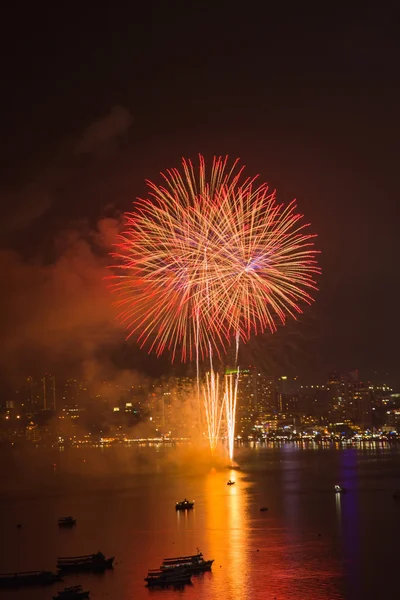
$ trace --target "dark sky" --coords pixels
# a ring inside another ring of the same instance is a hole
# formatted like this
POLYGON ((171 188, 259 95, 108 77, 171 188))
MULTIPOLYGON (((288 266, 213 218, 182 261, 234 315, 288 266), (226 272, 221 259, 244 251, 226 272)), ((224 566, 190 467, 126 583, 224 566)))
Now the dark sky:
POLYGON ((148 3, 139 8, 81 6, 77 12, 54 3, 47 12, 15 6, 3 12, 1 120, 1 194, 3 211, 0 256, 3 282, 1 304, 4 366, 18 373, 51 360, 65 366, 77 359, 92 367, 93 358, 121 350, 126 365, 150 371, 155 365, 134 348, 123 348, 123 334, 115 328, 113 310, 102 281, 108 248, 118 227, 121 212, 130 208, 133 198, 144 193, 144 178, 156 179, 160 171, 179 164, 182 156, 225 154, 241 158, 250 174, 260 173, 285 203, 295 197, 318 236, 323 273, 315 305, 307 311, 303 323, 258 346, 259 354, 277 353, 286 369, 286 347, 297 347, 289 367, 309 379, 323 379, 329 370, 359 370, 361 375, 400 384, 399 357, 400 324, 397 307, 399 294, 398 193, 399 137, 399 45, 394 3, 364 9, 321 3, 319 12, 305 7, 252 10, 249 4, 216 6, 211 3, 148 3))

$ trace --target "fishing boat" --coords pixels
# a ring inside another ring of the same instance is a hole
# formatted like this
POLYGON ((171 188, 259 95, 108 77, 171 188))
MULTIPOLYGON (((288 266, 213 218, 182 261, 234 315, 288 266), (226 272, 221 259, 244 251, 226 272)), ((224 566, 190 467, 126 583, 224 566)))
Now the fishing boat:
POLYGON ((145 579, 148 587, 178 587, 186 585, 191 583, 191 574, 187 570, 180 568, 175 568, 169 571, 159 570, 149 570, 147 577, 145 579))
POLYGON ((57 596, 53 596, 53 600, 81 600, 89 598, 89 591, 84 591, 81 585, 75 585, 77 586, 68 587, 63 590, 58 592, 57 596))
POLYGON ((114 561, 114 557, 106 558, 100 551, 98 553, 87 555, 71 557, 61 557, 57 559, 57 568, 60 573, 73 572, 103 572, 107 569, 111 569, 114 561))
POLYGON ((236 482, 229 479, 227 483, 228 486, 234 485, 235 483, 236 482))
POLYGON ((76 519, 75 519, 71 516, 67 516, 69 517, 63 517, 58 519, 58 526, 61 527, 71 527, 75 525, 76 525, 76 519))
POLYGON ((21 572, 0 574, 0 588, 4 588, 39 585, 41 586, 50 585, 61 580, 60 576, 54 573, 46 571, 31 571, 27 572, 21 572))
POLYGON ((176 510, 186 510, 193 509, 194 505, 194 501, 191 502, 185 498, 184 500, 176 503, 176 510))
POLYGON ((164 559, 162 564, 160 568, 163 571, 170 571, 179 568, 184 569, 191 574, 193 574, 211 570, 212 565, 215 560, 205 560, 202 553, 200 551, 195 555, 183 556, 179 557, 169 558, 164 559))

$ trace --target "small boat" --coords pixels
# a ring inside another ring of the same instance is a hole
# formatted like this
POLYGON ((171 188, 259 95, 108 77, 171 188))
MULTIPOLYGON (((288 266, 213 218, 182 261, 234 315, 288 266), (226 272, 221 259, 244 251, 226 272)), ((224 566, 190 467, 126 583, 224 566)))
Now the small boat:
POLYGON ((196 555, 183 556, 179 557, 168 558, 164 559, 162 564, 160 568, 163 571, 170 571, 174 569, 180 568, 185 570, 192 574, 198 573, 211 570, 214 559, 210 560, 205 560, 202 553, 199 550, 196 555))
POLYGON ((260 512, 264 512, 268 511, 268 508, 266 507, 261 507, 260 510, 260 512))
POLYGON ((229 479, 227 483, 228 486, 234 485, 235 483, 236 482, 229 479))
POLYGON ((163 563, 172 562, 170 561, 187 560, 201 560, 203 557, 203 553, 198 549, 197 548, 198 552, 194 555, 192 555, 173 557, 165 558, 163 559, 163 563))
POLYGON ((335 485, 335 492, 338 493, 345 493, 346 491, 345 489, 338 485, 335 485))
POLYGON ((67 516, 69 517, 63 517, 58 519, 58 526, 61 527, 71 527, 75 525, 76 525, 76 519, 75 519, 71 516, 67 516))
POLYGON ((189 501, 185 498, 184 500, 176 503, 176 510, 186 510, 193 509, 194 505, 194 501, 191 502, 189 501))
POLYGON ((23 572, 0 574, 0 588, 6 588, 38 585, 39 586, 50 585, 61 580, 60 575, 46 571, 30 571, 28 572, 23 572))
POLYGON ((145 580, 148 587, 179 587, 183 586, 187 584, 191 584, 191 574, 187 570, 180 568, 175 568, 169 571, 157 570, 150 570, 145 580))
POLYGON ((233 470, 241 470, 241 467, 238 465, 231 465, 227 467, 228 469, 233 470))
POLYGON ((57 596, 53 596, 53 600, 81 600, 89 598, 89 591, 84 591, 81 585, 75 585, 77 586, 68 587, 63 590, 58 592, 57 596))
POLYGON ((178 561, 175 563, 165 563, 165 562, 161 565, 160 570, 165 572, 173 570, 178 567, 187 570, 191 575, 211 570, 214 559, 210 560, 201 560, 197 562, 183 561, 178 561))
POLYGON ((91 555, 87 555, 71 557, 61 557, 57 559, 57 568, 60 573, 73 572, 103 572, 107 569, 111 569, 114 561, 114 557, 108 558, 108 559, 100 552, 91 555))

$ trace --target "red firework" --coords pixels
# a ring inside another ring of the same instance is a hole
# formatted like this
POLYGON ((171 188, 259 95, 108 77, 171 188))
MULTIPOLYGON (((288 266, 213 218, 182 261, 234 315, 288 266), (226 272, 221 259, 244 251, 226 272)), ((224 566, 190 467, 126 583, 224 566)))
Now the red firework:
POLYGON ((302 305, 313 302, 312 292, 317 289, 314 277, 319 273, 313 241, 314 235, 307 232, 309 226, 297 212, 295 201, 286 206, 276 203, 275 192, 269 193, 267 184, 256 184, 256 178, 245 178, 237 160, 229 169, 228 158, 215 158, 208 175, 204 159, 200 156, 198 169, 189 161, 183 160, 183 173, 174 168, 163 175, 164 186, 147 182, 150 189, 149 198, 135 202, 135 212, 126 214, 126 231, 121 236, 114 257, 116 265, 111 286, 119 295, 117 305, 121 307, 120 320, 125 324, 130 336, 135 335, 142 346, 146 344, 159 355, 166 349, 171 350, 173 359, 179 351, 182 362, 215 351, 224 351, 232 339, 247 341, 251 335, 269 330, 274 333, 278 322, 285 323, 287 316, 296 317, 302 310, 302 305))

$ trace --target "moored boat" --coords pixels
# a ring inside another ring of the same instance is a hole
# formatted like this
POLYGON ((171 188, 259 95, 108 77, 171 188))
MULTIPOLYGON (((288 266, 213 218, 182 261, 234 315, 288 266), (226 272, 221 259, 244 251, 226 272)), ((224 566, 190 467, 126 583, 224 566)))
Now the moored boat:
POLYGON ((176 510, 186 510, 193 509, 194 505, 194 501, 191 502, 185 498, 184 500, 176 503, 176 510))
POLYGON ((53 596, 53 600, 83 600, 89 598, 89 591, 84 591, 81 585, 75 585, 77 586, 68 587, 58 592, 57 596, 53 596))
POLYGON ((195 560, 199 560, 203 558, 203 554, 198 548, 198 552, 194 555, 188 555, 184 556, 172 557, 164 558, 163 560, 163 564, 166 563, 176 561, 190 560, 191 561, 195 560))
POLYGON ((201 572, 210 571, 212 567, 214 560, 203 560, 196 562, 197 561, 191 562, 183 562, 169 563, 161 565, 161 570, 166 572, 174 569, 177 567, 186 569, 190 574, 200 573, 201 572))
POLYGON ((28 572, 23 572, 0 574, 0 588, 5 588, 25 586, 29 586, 40 585, 40 586, 49 585, 61 580, 60 575, 47 571, 30 571, 28 572))
POLYGON ((94 572, 103 572, 107 569, 111 569, 114 561, 114 557, 107 558, 100 552, 89 555, 70 557, 61 557, 57 559, 57 568, 60 573, 71 572, 81 572, 85 571, 94 572))
POLYGON ((196 555, 191 555, 164 559, 162 564, 160 568, 163 571, 169 571, 174 569, 181 568, 187 570, 191 574, 199 573, 210 570, 215 559, 209 560, 205 560, 202 553, 199 550, 196 555))
POLYGON ((71 516, 67 516, 69 517, 63 517, 58 519, 58 523, 59 527, 71 527, 75 525, 76 525, 76 519, 75 519, 71 516))
POLYGON ((145 580, 148 587, 177 587, 186 585, 191 583, 191 574, 185 569, 175 567, 169 571, 157 570, 150 570, 145 580))

